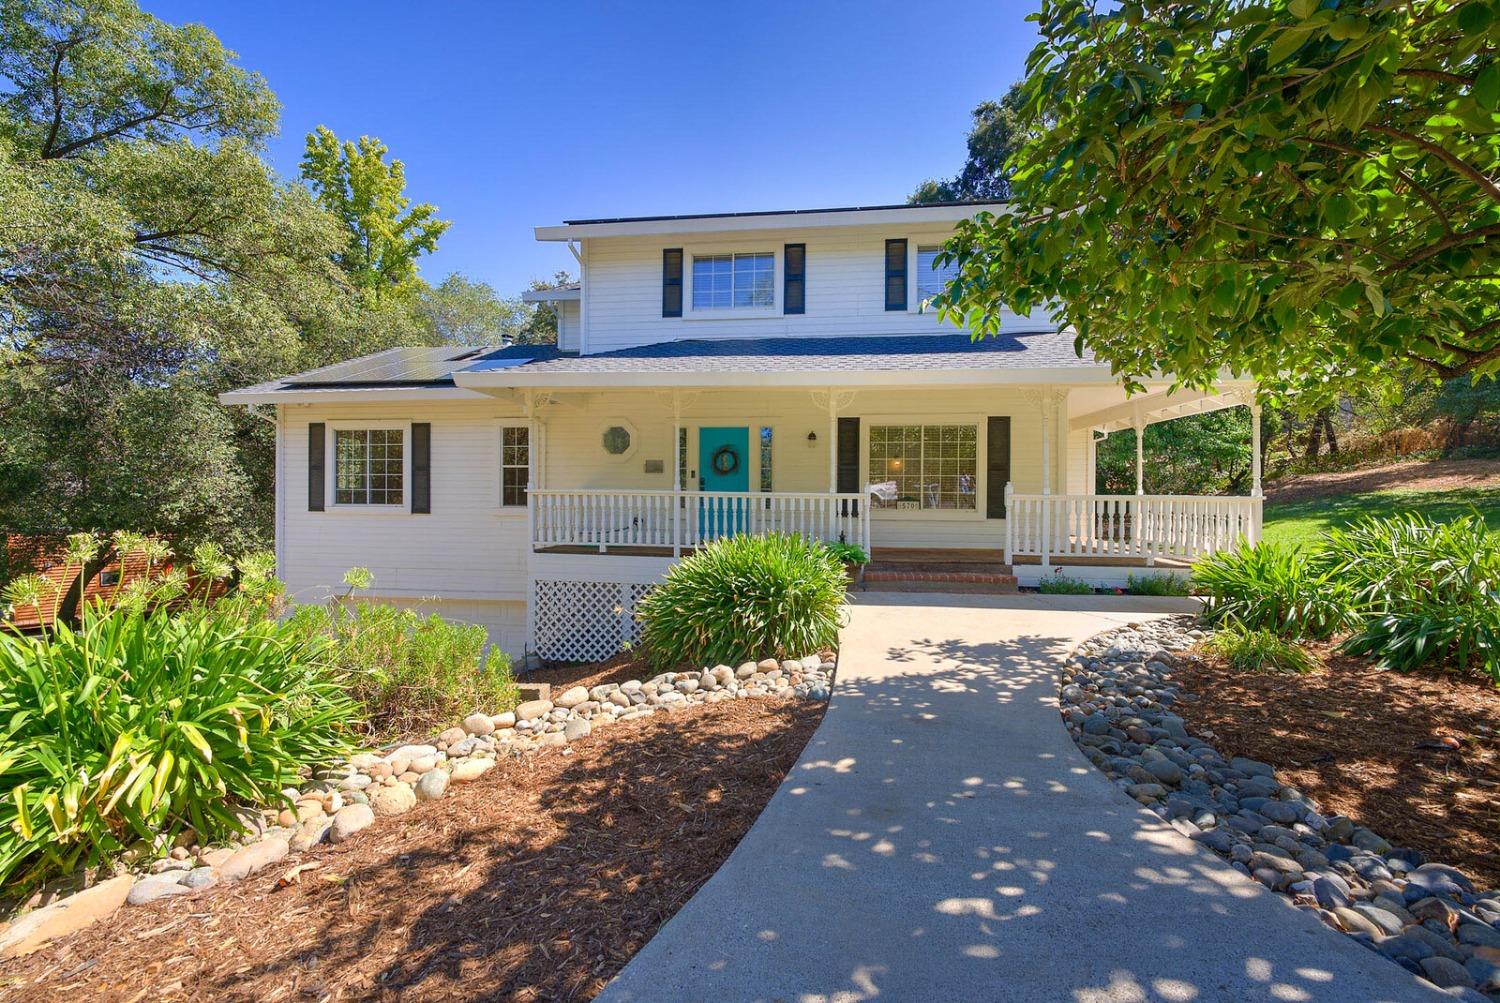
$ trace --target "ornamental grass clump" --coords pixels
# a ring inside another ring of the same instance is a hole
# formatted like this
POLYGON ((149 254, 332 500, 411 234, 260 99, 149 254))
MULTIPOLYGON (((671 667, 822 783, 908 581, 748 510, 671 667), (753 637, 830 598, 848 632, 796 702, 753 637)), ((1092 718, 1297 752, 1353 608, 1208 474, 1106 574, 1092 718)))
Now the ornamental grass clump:
POLYGON ((664 581, 645 595, 638 606, 642 643, 653 664, 663 669, 681 665, 733 664, 750 658, 804 656, 835 645, 844 619, 848 578, 839 557, 820 544, 796 535, 771 534, 766 536, 737 536, 718 540, 671 567, 664 581))
POLYGON ((297 784, 300 768, 332 762, 352 751, 349 735, 361 712, 322 644, 273 619, 246 618, 236 610, 108 608, 89 606, 77 631, 63 622, 44 636, 0 635, 0 884, 23 890, 53 876, 109 860, 136 840, 168 839, 189 824, 204 843, 240 832, 236 807, 278 803, 283 788, 297 784))
POLYGON ((1230 624, 1217 631, 1206 643, 1206 649, 1224 659, 1235 671, 1262 671, 1302 674, 1313 672, 1317 664, 1311 655, 1299 645, 1263 628, 1248 629, 1236 624, 1230 624))
POLYGON ((1325 560, 1291 548, 1263 543, 1251 545, 1243 543, 1233 550, 1220 551, 1198 562, 1192 571, 1193 582, 1206 599, 1202 615, 1210 625, 1233 623, 1248 629, 1262 628, 1291 639, 1326 638, 1346 627, 1350 619, 1349 589, 1330 571, 1325 560))
POLYGON ((1489 533, 1483 520, 1475 514, 1440 523, 1413 512, 1388 518, 1369 518, 1327 534, 1326 555, 1332 573, 1349 587, 1359 624, 1342 647, 1349 653, 1377 657, 1381 666, 1407 671, 1429 662, 1448 663, 1462 670, 1478 669, 1500 685, 1500 540, 1489 533))

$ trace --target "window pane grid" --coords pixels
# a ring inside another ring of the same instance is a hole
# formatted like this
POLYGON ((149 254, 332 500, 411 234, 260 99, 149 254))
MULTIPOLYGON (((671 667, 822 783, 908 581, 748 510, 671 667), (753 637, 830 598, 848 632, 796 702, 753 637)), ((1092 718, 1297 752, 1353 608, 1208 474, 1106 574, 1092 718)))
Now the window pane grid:
POLYGON ((526 505, 529 480, 529 429, 524 426, 504 426, 501 431, 501 505, 509 507, 526 505))
POLYGON ((881 508, 975 510, 977 498, 977 427, 972 425, 929 425, 925 426, 871 426, 869 443, 869 472, 876 506, 881 508))
POLYGON ((918 301, 924 303, 943 292, 947 286, 958 274, 957 262, 950 262, 940 268, 936 265, 936 258, 942 251, 943 247, 919 247, 917 258, 917 285, 918 301))
POLYGON ((404 477, 404 432, 400 429, 335 429, 335 503, 354 505, 399 505, 403 503, 404 477))
POLYGON ((774 286, 775 272, 774 253, 694 255, 692 305, 694 309, 769 308, 774 306, 774 286))

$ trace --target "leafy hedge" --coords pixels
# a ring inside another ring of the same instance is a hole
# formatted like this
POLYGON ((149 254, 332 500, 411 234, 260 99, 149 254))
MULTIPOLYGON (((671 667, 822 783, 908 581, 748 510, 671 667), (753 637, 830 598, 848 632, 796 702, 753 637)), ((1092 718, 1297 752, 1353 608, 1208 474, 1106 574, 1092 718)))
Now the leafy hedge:
POLYGON ((515 706, 519 698, 509 657, 496 648, 485 658, 486 630, 481 626, 445 620, 436 614, 423 616, 411 610, 360 600, 351 602, 298 606, 290 619, 292 628, 310 639, 327 638, 332 660, 347 678, 350 693, 364 708, 371 730, 379 736, 396 736, 449 723, 477 709, 496 714, 515 706))
POLYGON ((653 664, 665 668, 683 664, 706 665, 769 656, 802 656, 836 644, 843 618, 848 580, 840 557, 821 544, 795 535, 772 534, 765 536, 737 536, 719 540, 673 565, 664 581, 645 595, 638 606, 642 642, 653 664))
POLYGON ((1431 663, 1484 672, 1500 685, 1500 543, 1476 514, 1440 523, 1411 513, 1387 518, 1369 518, 1326 535, 1322 546, 1303 551, 1263 544, 1217 554, 1197 564, 1193 580, 1206 597, 1205 616, 1212 623, 1268 630, 1289 639, 1322 638, 1344 633, 1343 650, 1376 658, 1380 666, 1408 670, 1431 663))
POLYGON ((1290 638, 1326 638, 1343 629, 1349 623, 1350 613, 1347 590, 1330 574, 1326 561, 1319 555, 1284 546, 1262 543, 1216 553, 1198 562, 1193 571, 1194 582, 1206 598, 1203 617, 1214 625, 1233 623, 1248 629, 1265 629, 1290 638))
POLYGON ((61 623, 55 631, 32 638, 0 633, 0 820, 0 883, 24 888, 53 875, 109 859, 137 839, 152 840, 191 824, 204 842, 239 832, 235 804, 277 802, 281 789, 296 782, 299 768, 332 761, 350 751, 349 735, 361 712, 323 644, 292 626, 268 619, 245 618, 239 609, 193 609, 179 613, 125 607, 86 609, 79 631, 61 623))

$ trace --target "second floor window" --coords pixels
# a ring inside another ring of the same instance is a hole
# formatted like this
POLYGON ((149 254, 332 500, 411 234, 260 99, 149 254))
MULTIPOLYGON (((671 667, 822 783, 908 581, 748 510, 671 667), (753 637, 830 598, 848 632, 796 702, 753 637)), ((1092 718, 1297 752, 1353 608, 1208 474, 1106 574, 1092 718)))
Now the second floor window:
POLYGON ((774 307, 775 257, 772 252, 706 255, 693 256, 692 279, 692 309, 699 310, 756 308, 769 309, 774 307))
POLYGON ((924 307, 932 299, 945 291, 948 284, 956 277, 958 269, 955 262, 941 267, 937 266, 936 259, 943 250, 943 246, 932 246, 919 248, 917 254, 917 302, 924 307))

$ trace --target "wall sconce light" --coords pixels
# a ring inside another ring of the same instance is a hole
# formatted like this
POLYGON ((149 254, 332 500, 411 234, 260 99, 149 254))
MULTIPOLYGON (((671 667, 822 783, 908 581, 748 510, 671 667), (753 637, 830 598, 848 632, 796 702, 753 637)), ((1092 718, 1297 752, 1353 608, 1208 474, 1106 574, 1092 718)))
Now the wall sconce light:
POLYGON ((817 436, 815 431, 810 431, 807 435, 806 440, 810 449, 814 447, 817 441, 817 436))

